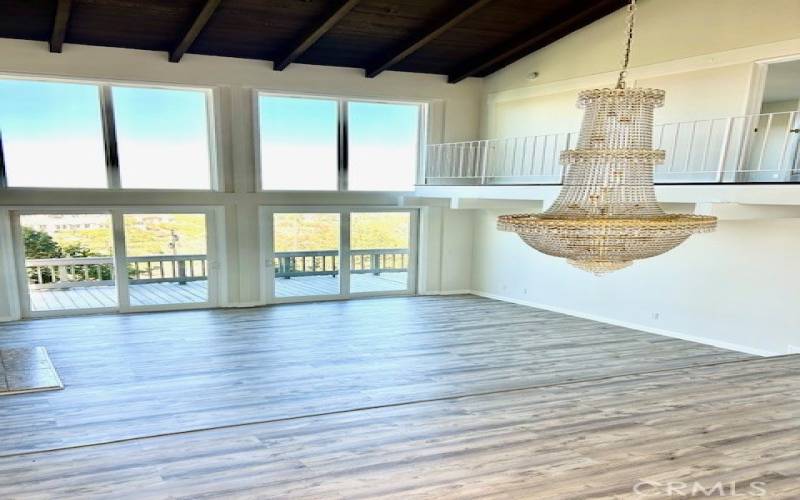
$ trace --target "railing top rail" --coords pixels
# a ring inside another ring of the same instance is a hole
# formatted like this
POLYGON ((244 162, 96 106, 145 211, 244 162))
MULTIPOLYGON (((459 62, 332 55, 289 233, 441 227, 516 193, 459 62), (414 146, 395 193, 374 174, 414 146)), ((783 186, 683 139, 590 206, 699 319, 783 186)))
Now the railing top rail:
POLYGON ((317 251, 302 251, 280 252, 275 252, 273 256, 280 257, 290 257, 313 256, 336 256, 341 252, 338 250, 319 250, 317 251))
MULTIPOLYGON (((32 266, 41 265, 45 266, 60 265, 77 265, 100 264, 108 264, 113 263, 113 257, 109 256, 105 257, 97 256, 89 257, 73 257, 55 258, 33 259, 25 259, 26 266, 32 266)), ((164 261, 197 260, 206 259, 208 255, 202 254, 184 254, 180 255, 157 255, 130 257, 126 258, 130 262, 164 261)))
POLYGON ((699 123, 716 121, 720 121, 762 117, 766 117, 780 115, 791 115, 800 112, 800 110, 796 110, 792 111, 784 111, 768 113, 762 113, 742 115, 737 115, 721 117, 706 118, 694 120, 673 121, 673 122, 656 123, 654 127, 674 125, 688 123, 699 123))
MULTIPOLYGON (((757 118, 781 115, 795 115, 800 113, 800 109, 791 111, 784 111, 769 113, 761 113, 720 117, 705 118, 701 119, 677 121, 658 123, 654 125, 655 128, 685 124, 710 122, 730 120, 752 119, 757 118)), ((466 144, 487 143, 514 140, 563 135, 577 134, 578 130, 551 133, 519 136, 513 136, 489 139, 481 139, 466 141, 427 144, 427 148, 447 146, 456 146, 466 144)))
POLYGON ((350 253, 353 254, 407 254, 410 250, 407 248, 400 248, 378 249, 352 249, 351 247, 350 253))
POLYGON ((42 266, 59 265, 86 264, 108 264, 113 263, 113 257, 81 257, 55 258, 33 259, 26 259, 25 264, 27 266, 31 266, 44 265, 42 266))
POLYGON ((524 139, 528 139, 536 137, 549 137, 553 136, 577 134, 578 130, 572 131, 551 133, 532 135, 523 135, 489 139, 479 139, 467 141, 440 143, 432 143, 427 145, 428 148, 440 146, 454 146, 466 144, 475 144, 495 142, 517 140, 524 139))
MULTIPOLYGON (((279 258, 284 257, 299 257, 322 256, 336 256, 340 254, 339 250, 320 250, 316 251, 302 251, 280 252, 275 252, 274 256, 279 258)), ((351 247, 350 253, 359 255, 364 254, 408 254, 410 249, 406 248, 361 249, 352 249, 351 247)))
POLYGON ((207 254, 182 254, 180 255, 155 255, 127 257, 128 262, 156 262, 160 261, 163 262, 189 260, 202 260, 207 258, 207 254))
MULTIPOLYGON (((112 264, 114 260, 112 256, 104 257, 87 257, 43 258, 37 259, 25 259, 25 265, 29 267, 38 266, 79 265, 102 264, 112 264)), ((179 255, 155 255, 128 257, 128 262, 164 262, 188 260, 202 260, 207 258, 207 254, 181 254, 179 255)), ((320 250, 316 251, 275 252, 275 257, 324 256, 335 256, 339 254, 339 250, 320 250)), ((409 254, 409 248, 383 248, 381 249, 351 249, 351 254, 409 254)))

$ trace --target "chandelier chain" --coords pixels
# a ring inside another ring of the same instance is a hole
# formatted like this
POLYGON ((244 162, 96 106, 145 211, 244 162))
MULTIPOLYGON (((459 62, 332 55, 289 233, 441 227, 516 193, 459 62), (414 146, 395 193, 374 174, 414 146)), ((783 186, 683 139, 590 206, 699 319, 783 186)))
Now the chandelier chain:
POLYGON ((618 89, 625 89, 625 77, 627 74, 630 58, 633 37, 636 6, 636 0, 631 0, 631 1, 628 7, 627 24, 627 35, 626 46, 624 54, 622 67, 618 79, 616 87, 618 89))

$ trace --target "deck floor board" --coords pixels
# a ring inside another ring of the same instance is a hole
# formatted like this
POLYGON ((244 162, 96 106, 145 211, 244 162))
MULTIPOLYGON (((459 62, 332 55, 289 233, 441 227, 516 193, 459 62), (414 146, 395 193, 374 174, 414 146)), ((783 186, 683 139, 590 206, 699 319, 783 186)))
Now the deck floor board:
MULTIPOLYGON (((30 294, 31 302, 32 311, 53 311, 79 309, 108 308, 117 307, 117 291, 115 286, 88 286, 63 289, 52 289, 32 290, 30 294)), ((207 283, 203 281, 192 281, 182 285, 178 283, 158 283, 136 284, 130 285, 131 302, 133 306, 203 302, 207 301, 207 283)))
MULTIPOLYGON (((115 286, 88 286, 65 289, 44 289, 31 291, 31 307, 33 311, 53 311, 117 307, 117 292, 115 286)), ((176 283, 150 283, 129 285, 132 306, 202 303, 207 301, 208 294, 207 281, 190 281, 183 285, 176 283)), ((279 278, 275 280, 277 297, 290 297, 334 295, 339 293, 339 279, 328 276, 307 276, 288 279, 279 278)), ((370 274, 360 274, 353 277, 353 292, 402 291, 407 288, 407 273, 385 273, 378 276, 370 274)))

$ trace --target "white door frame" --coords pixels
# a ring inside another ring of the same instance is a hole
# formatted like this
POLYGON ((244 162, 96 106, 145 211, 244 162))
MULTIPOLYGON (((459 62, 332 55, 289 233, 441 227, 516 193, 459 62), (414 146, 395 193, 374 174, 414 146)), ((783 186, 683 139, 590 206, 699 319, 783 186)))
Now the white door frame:
POLYGON ((747 115, 753 115, 760 114, 761 107, 763 100, 766 85, 768 69, 769 65, 785 62, 800 60, 800 54, 764 59, 753 62, 752 67, 748 93, 744 106, 744 113, 747 115))
POLYGON ((260 206, 259 210, 260 228, 260 259, 263 265, 261 276, 261 304, 270 304, 338 300, 370 297, 415 295, 417 290, 419 225, 419 210, 415 208, 408 208, 393 206, 336 206, 260 206), (273 215, 277 213, 332 213, 339 214, 340 243, 339 247, 340 277, 338 294, 294 297, 274 297, 274 238, 273 215), (350 269, 350 214, 356 212, 406 212, 410 214, 408 285, 406 289, 401 291, 369 292, 350 293, 349 289, 350 269))
MULTIPOLYGON (((349 292, 349 297, 354 298, 384 296, 415 295, 417 291, 419 224, 419 210, 412 208, 400 208, 386 209, 360 206, 349 209, 349 213, 371 213, 394 212, 408 212, 410 217, 409 224, 409 253, 408 257, 407 286, 405 290, 399 291, 354 292, 349 292)), ((348 242, 349 244, 350 231, 348 227, 348 242)), ((349 267, 350 259, 347 259, 349 267)), ((349 227, 349 215, 348 218, 348 225, 349 227)))
POLYGON ((17 285, 21 317, 46 317, 118 312, 125 313, 210 308, 219 305, 219 287, 220 279, 225 276, 223 263, 219 259, 221 242, 217 228, 222 219, 218 214, 218 208, 209 206, 184 206, 110 207, 106 206, 68 207, 14 207, 10 209, 15 263, 17 274, 17 285), (111 216, 112 226, 114 268, 117 294, 117 307, 38 311, 31 311, 27 274, 25 266, 25 253, 19 216, 35 214, 107 214, 111 216), (124 228, 123 218, 124 214, 204 214, 206 219, 208 298, 206 302, 186 304, 170 304, 139 306, 131 306, 129 300, 124 228))
MULTIPOLYGON (((744 105, 744 112, 746 116, 760 115, 768 76, 768 70, 770 65, 793 61, 800 60, 800 54, 793 54, 793 55, 757 60, 752 63, 751 75, 749 83, 748 91, 744 105)), ((753 122, 751 118, 746 118, 747 122, 744 131, 746 137, 740 160, 740 166, 750 156, 755 136, 753 132, 754 126, 753 122)), ((734 177, 738 181, 741 177, 745 180, 754 173, 752 172, 740 172, 738 166, 734 177)), ((759 127, 759 121, 755 120, 755 127, 759 127)), ((764 136, 764 142, 768 138, 764 136)))
POLYGON ((116 267, 122 275, 118 287, 120 291, 120 311, 124 313, 131 312, 146 312, 212 308, 219 305, 219 285, 221 264, 219 260, 218 237, 216 229, 218 223, 214 207, 153 207, 149 206, 123 209, 118 209, 114 211, 119 222, 115 221, 115 244, 120 245, 116 253, 120 258, 116 262, 125 263, 116 267), (123 220, 125 215, 147 215, 149 214, 200 214, 205 215, 206 236, 206 268, 208 292, 208 297, 206 302, 150 305, 136 306, 130 305, 130 296, 128 292, 127 265, 127 256, 123 220))
POLYGON ((120 295, 119 284, 116 278, 116 271, 118 266, 117 249, 112 239, 112 256, 114 260, 115 280, 114 285, 117 292, 117 307, 103 308, 90 308, 40 311, 32 311, 29 290, 24 243, 20 221, 20 216, 46 214, 61 215, 71 214, 82 215, 93 215, 100 214, 107 215, 113 223, 113 215, 110 209, 90 207, 80 209, 73 207, 65 209, 55 207, 51 209, 36 208, 32 209, 11 210, 11 219, 15 265, 17 276, 18 293, 21 317, 26 318, 46 317, 85 314, 93 314, 115 312, 120 310, 120 295))

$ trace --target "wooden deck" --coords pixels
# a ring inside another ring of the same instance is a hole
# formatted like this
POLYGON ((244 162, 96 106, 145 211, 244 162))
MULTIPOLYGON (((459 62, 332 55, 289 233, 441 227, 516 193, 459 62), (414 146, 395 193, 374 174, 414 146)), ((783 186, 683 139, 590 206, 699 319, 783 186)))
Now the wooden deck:
POLYGON ((649 498, 666 498, 658 493, 668 481, 698 482, 705 487, 735 481, 740 494, 759 481, 769 493, 765 498, 800 497, 800 356, 761 358, 512 304, 469 296, 390 298, 271 306, 264 308, 56 318, 0 324, 0 343, 7 347, 38 345, 47 347, 65 385, 64 391, 5 397, 0 412, 0 498, 476 498, 641 498, 632 489, 643 480, 649 498))
MULTIPOLYGON (((32 290, 30 294, 32 311, 53 311, 82 309, 117 308, 117 292, 114 286, 92 286, 63 289, 54 289, 32 290)), ((133 284, 129 286, 132 306, 140 306, 172 304, 202 303, 208 301, 208 289, 206 281, 193 281, 182 285, 178 283, 157 283, 133 284)), ((294 297, 339 294, 339 280, 330 276, 302 276, 289 279, 279 278, 275 280, 277 297, 294 297)), ((354 274, 351 278, 351 288, 354 293, 390 291, 404 291, 407 287, 408 273, 384 273, 378 276, 371 274, 354 274)))
MULTIPOLYGON (((340 283, 338 277, 322 275, 318 276, 304 276, 288 278, 275 278, 275 297, 282 297, 335 295, 340 293, 340 283)), ((363 274, 352 274, 350 279, 351 283, 351 292, 356 293, 392 291, 402 291, 408 288, 408 276, 406 272, 394 272, 375 275, 367 273, 363 274)))
MULTIPOLYGON (((82 309, 117 308, 117 291, 115 286, 91 286, 65 289, 54 289, 30 290, 31 311, 52 311, 82 309)), ((168 304, 200 303, 208 301, 207 281, 193 281, 182 285, 178 283, 156 283, 134 284, 129 286, 131 306, 137 306, 168 304)))

